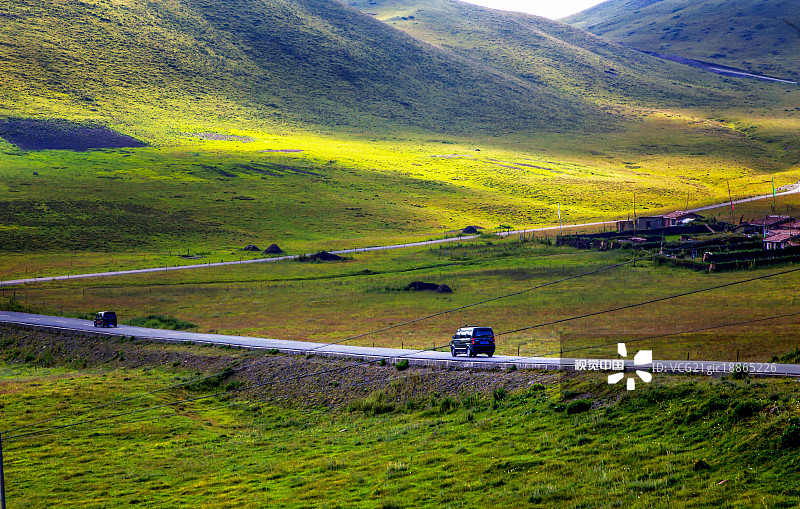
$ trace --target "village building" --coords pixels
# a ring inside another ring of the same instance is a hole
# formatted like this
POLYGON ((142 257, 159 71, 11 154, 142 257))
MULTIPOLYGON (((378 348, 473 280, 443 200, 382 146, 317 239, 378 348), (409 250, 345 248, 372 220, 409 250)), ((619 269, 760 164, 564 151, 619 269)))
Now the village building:
POLYGON ((764 250, 774 250, 785 249, 788 247, 795 247, 800 246, 800 231, 796 230, 792 231, 788 230, 779 230, 770 234, 763 239, 764 250))
POLYGON ((634 219, 636 220, 627 220, 617 221, 617 232, 623 232, 637 230, 646 230, 680 226, 692 221, 703 218, 704 217, 693 212, 675 211, 664 215, 654 216, 641 216, 634 219))
POLYGON ((635 219, 635 225, 637 230, 645 229, 645 230, 661 228, 664 227, 664 220, 662 216, 641 216, 635 219))
POLYGON ((739 227, 745 234, 758 234, 766 236, 770 230, 782 229, 782 225, 795 220, 791 216, 773 215, 769 215, 762 218, 756 219, 750 222, 742 223, 739 227))
POLYGON ((792 230, 800 232, 800 220, 794 218, 789 221, 781 224, 775 230, 792 230))
POLYGON ((665 227, 670 227, 679 226, 692 221, 700 219, 703 219, 703 216, 693 212, 675 211, 664 215, 663 218, 665 227))
POLYGON ((617 227, 617 231, 621 233, 623 232, 630 231, 634 230, 634 222, 631 220, 621 220, 616 222, 617 227))

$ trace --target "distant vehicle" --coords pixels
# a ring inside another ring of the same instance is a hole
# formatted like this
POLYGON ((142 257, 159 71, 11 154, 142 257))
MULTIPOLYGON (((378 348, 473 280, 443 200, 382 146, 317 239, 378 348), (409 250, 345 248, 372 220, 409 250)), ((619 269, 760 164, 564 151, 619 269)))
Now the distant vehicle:
POLYGON ((493 329, 489 327, 465 326, 457 330, 450 343, 451 354, 454 358, 460 353, 466 354, 471 357, 475 357, 478 354, 486 354, 491 358, 495 351, 495 345, 493 329))
POLYGON ((97 327, 99 326, 104 327, 117 327, 117 317, 114 311, 103 311, 97 313, 94 320, 94 326, 97 327))

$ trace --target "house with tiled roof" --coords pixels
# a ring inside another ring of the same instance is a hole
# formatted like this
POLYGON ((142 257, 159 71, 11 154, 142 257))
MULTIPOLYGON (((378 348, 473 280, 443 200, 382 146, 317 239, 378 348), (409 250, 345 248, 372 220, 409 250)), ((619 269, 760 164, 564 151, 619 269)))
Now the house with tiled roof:
POLYGON ((755 233, 763 235, 767 235, 769 231, 777 229, 782 229, 782 225, 795 220, 791 216, 775 215, 769 215, 740 225, 745 233, 755 233))
POLYGON ((784 249, 788 247, 795 247, 800 246, 800 230, 777 230, 770 233, 763 239, 764 250, 773 250, 784 249))
POLYGON ((794 218, 789 221, 782 223, 775 229, 778 230, 793 230, 800 231, 800 219, 794 219, 794 218))
POLYGON ((699 219, 703 219, 703 216, 693 212, 676 211, 668 213, 662 216, 663 220, 663 225, 666 227, 679 226, 685 223, 695 220, 699 219))

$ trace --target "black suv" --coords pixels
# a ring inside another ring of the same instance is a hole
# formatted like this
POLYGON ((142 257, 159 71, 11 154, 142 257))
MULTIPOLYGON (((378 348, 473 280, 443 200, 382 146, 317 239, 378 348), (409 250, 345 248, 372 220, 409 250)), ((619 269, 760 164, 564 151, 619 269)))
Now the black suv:
POLYGON ((103 311, 97 313, 94 320, 94 326, 97 327, 99 326, 104 327, 117 327, 117 317, 115 312, 109 311, 103 311))
POLYGON ((480 353, 485 353, 491 358, 495 351, 495 345, 493 329, 489 327, 465 326, 457 330, 450 343, 451 355, 454 357, 461 353, 474 357, 480 353))

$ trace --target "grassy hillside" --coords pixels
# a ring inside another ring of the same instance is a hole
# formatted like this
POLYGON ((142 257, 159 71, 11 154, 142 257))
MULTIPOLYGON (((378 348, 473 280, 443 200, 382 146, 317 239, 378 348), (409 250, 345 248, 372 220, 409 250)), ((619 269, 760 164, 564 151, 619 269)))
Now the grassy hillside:
POLYGON ((458 55, 501 70, 505 73, 532 84, 539 84, 574 98, 581 97, 601 106, 695 108, 699 107, 718 108, 744 102, 744 97, 732 87, 714 77, 650 57, 553 20, 517 13, 493 10, 454 0, 358 0, 351 3, 369 14, 413 36, 458 55))
POLYGON ((298 507, 409 508, 416 507, 660 507, 792 507, 800 493, 797 479, 800 414, 797 383, 787 380, 654 376, 651 385, 639 384, 633 394, 597 378, 566 379, 540 372, 478 372, 368 366, 314 376, 316 371, 346 368, 347 362, 252 354, 209 348, 98 341, 90 348, 85 340, 67 337, 40 337, 12 331, 1 338, 0 391, 3 395, 3 431, 55 417, 34 429, 129 411, 138 413, 15 440, 3 432, 6 491, 9 504, 18 507, 212 507, 229 508, 298 507), (241 371, 182 387, 170 387, 202 375, 222 372, 227 366, 241 371), (204 399, 142 412, 149 407, 200 397, 204 399), (73 412, 112 402, 102 410, 66 417, 73 412), (210 398, 215 392, 239 388, 244 392, 210 398), (279 382, 249 391, 253 383, 279 382), (281 381, 299 375, 303 380, 281 381))
MULTIPOLYGON (((653 161, 665 162, 666 158, 682 156, 681 160, 666 164, 673 168, 680 167, 682 174, 697 177, 699 167, 709 160, 740 149, 751 156, 773 154, 775 163, 784 168, 800 165, 800 144, 796 136, 800 110, 796 108, 800 88, 789 85, 778 85, 743 79, 724 78, 686 66, 664 61, 558 22, 525 14, 496 11, 453 0, 420 1, 416 0, 360 0, 351 2, 367 13, 415 37, 463 57, 489 65, 521 80, 541 84, 562 94, 590 101, 610 114, 620 115, 631 121, 620 126, 617 137, 605 133, 564 139, 559 148, 584 146, 602 138, 600 153, 613 149, 628 152, 634 160, 640 155, 654 156, 653 161), (769 145, 778 151, 762 151, 769 145), (746 142, 737 134, 746 134, 746 142)), ((762 171, 768 169, 763 158, 756 166, 762 171)))
POLYGON ((399 125, 422 127, 442 132, 490 132, 560 130, 611 120, 575 98, 566 99, 541 86, 511 78, 493 69, 461 59, 412 38, 334 0, 236 0, 216 3, 203 0, 173 0, 161 2, 104 0, 65 0, 52 3, 23 0, 4 4, 0 11, 0 114, 23 116, 32 114, 95 117, 120 125, 141 123, 155 117, 170 131, 179 127, 168 123, 169 111, 181 111, 174 120, 190 123, 201 118, 258 119, 273 128, 300 123, 357 127, 399 125))
POLYGON ((327 247, 353 247, 429 237, 472 224, 488 227, 553 224, 560 205, 564 222, 627 216, 635 191, 639 210, 669 209, 726 196, 728 180, 735 195, 760 193, 774 175, 777 185, 800 181, 800 110, 795 109, 800 91, 722 79, 629 51, 565 25, 529 16, 506 14, 457 3, 375 3, 381 18, 332 1, 212 2, 181 0, 157 3, 66 0, 49 4, 25 0, 0 7, 0 116, 91 120, 147 142, 147 147, 106 150, 22 150, 0 140, 0 251, 27 255, 2 257, 0 271, 6 274, 174 262, 176 251, 230 260, 247 244, 278 244, 295 254, 327 247))
POLYGON ((795 2, 783 0, 752 1, 748 0, 701 1, 693 0, 609 0, 582 12, 565 18, 563 21, 614 41, 620 42, 638 49, 686 57, 744 69, 764 74, 797 80, 800 76, 796 58, 800 51, 800 13, 795 2))
POLYGON ((635 136, 615 135, 585 139, 573 134, 501 139, 463 139, 439 136, 365 137, 298 134, 274 135, 259 131, 230 131, 241 138, 214 140, 196 136, 173 137, 177 145, 115 150, 20 152, 6 145, 0 156, 3 171, 0 177, 0 240, 2 273, 21 275, 56 268, 63 273, 78 270, 63 264, 73 261, 84 269, 175 261, 176 252, 190 252, 215 259, 235 259, 248 243, 265 247, 274 242, 294 254, 314 252, 322 248, 377 245, 436 236, 472 224, 493 228, 499 225, 530 226, 557 223, 559 202, 564 222, 625 217, 632 206, 632 192, 637 192, 637 211, 682 208, 688 198, 699 205, 726 196, 729 179, 734 196, 769 192, 773 173, 778 186, 799 181, 800 169, 779 162, 786 154, 779 145, 753 140, 714 121, 697 124, 691 137, 682 131, 684 121, 665 116, 641 124, 635 136))

